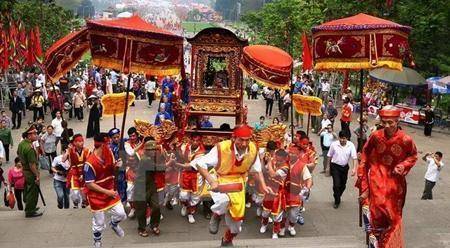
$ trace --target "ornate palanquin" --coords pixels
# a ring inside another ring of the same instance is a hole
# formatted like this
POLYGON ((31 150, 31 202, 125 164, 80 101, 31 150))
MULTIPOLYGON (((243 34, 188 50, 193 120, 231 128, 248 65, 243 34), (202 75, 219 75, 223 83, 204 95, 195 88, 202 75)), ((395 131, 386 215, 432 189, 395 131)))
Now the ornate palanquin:
MULTIPOLYGON (((239 66, 242 55, 243 47, 248 46, 248 41, 239 39, 236 35, 227 29, 219 28, 207 28, 198 33, 195 37, 186 40, 192 45, 192 63, 190 93, 190 101, 183 111, 185 116, 184 126, 187 127, 187 115, 191 119, 197 119, 203 116, 226 116, 235 118, 235 124, 240 124, 245 120, 246 111, 243 105, 243 78, 242 71, 239 66)), ((231 130, 221 130, 217 129, 201 130, 195 130, 203 135, 205 144, 214 144, 224 139, 228 138, 231 134, 231 130)), ((186 129, 187 133, 193 132, 192 130, 186 129)))
POLYGON ((242 72, 239 67, 240 59, 242 55, 242 49, 249 43, 245 40, 241 40, 233 33, 227 29, 217 28, 209 28, 202 31, 188 41, 192 46, 192 61, 190 103, 188 109, 190 115, 234 116, 236 117, 236 124, 240 123, 242 119, 242 111, 243 107, 242 100, 243 89, 242 80, 242 72))

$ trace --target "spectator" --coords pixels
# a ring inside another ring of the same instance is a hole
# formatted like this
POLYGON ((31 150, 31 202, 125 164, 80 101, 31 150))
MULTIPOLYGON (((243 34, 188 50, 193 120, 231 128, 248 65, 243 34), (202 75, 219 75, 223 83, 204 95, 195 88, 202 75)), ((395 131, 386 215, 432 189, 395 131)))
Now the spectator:
POLYGON ((67 173, 69 169, 70 165, 68 162, 68 153, 64 153, 54 158, 52 164, 51 169, 53 173, 53 179, 54 179, 53 183, 54 187, 57 197, 57 205, 58 209, 69 209, 70 202, 69 198, 70 190, 67 186, 66 181, 67 173))
POLYGON ((34 124, 37 131, 38 136, 39 135, 41 134, 45 131, 44 128, 44 121, 42 117, 39 117, 37 120, 36 124, 35 122, 34 124))
MULTIPOLYGON (((328 164, 330 164, 330 173, 333 179, 333 184, 334 208, 337 209, 341 202, 341 197, 346 188, 347 181, 349 168, 349 162, 353 159, 353 167, 356 168, 358 164, 356 150, 353 143, 348 140, 348 136, 342 129, 339 133, 339 140, 332 143, 329 150, 327 154, 328 160, 328 164)), ((355 170, 352 170, 352 176, 353 174, 355 170)))
POLYGON ((255 131, 260 131, 267 127, 267 124, 265 122, 265 118, 264 116, 260 116, 259 120, 260 120, 259 122, 255 123, 254 127, 255 131))
POLYGON ((84 117, 83 116, 83 108, 85 104, 86 99, 85 95, 81 92, 81 87, 78 87, 75 94, 74 93, 73 100, 72 100, 75 112, 75 116, 79 121, 83 121, 84 117))
POLYGON ((266 109, 265 116, 271 116, 272 114, 272 110, 275 96, 275 92, 272 88, 268 88, 265 94, 266 105, 266 109))
POLYGON ((99 98, 95 96, 90 96, 89 99, 92 99, 92 104, 88 104, 88 108, 90 109, 89 114, 88 121, 86 138, 91 138, 92 136, 93 138, 96 133, 100 133, 100 116, 101 118, 100 105, 99 98))
POLYGON ((211 121, 210 122, 210 117, 208 116, 204 116, 202 119, 201 123, 200 124, 201 128, 213 128, 213 125, 211 121))
POLYGON ((245 90, 246 93, 249 101, 251 98, 251 85, 248 83, 247 83, 244 90, 245 90))
POLYGON ((350 98, 346 97, 344 100, 344 104, 342 108, 342 115, 340 120, 341 122, 341 130, 345 132, 347 136, 347 139, 350 140, 351 136, 350 128, 350 124, 352 119, 353 106, 350 102, 350 98))
POLYGON ((288 121, 289 117, 289 110, 291 106, 291 99, 290 90, 286 90, 283 99, 283 110, 282 115, 281 117, 282 121, 288 121))
POLYGON ((50 104, 52 112, 51 111, 52 118, 55 118, 56 116, 56 112, 58 111, 62 111, 64 107, 64 98, 61 93, 58 86, 57 88, 56 86, 52 88, 55 89, 49 93, 49 97, 48 97, 50 104))
MULTIPOLYGON (((14 107, 18 107, 20 103, 16 100, 17 97, 22 100, 21 103, 22 108, 20 110, 23 114, 23 116, 25 116, 26 108, 27 108, 26 103, 27 97, 27 93, 26 93, 22 83, 18 83, 17 88, 14 93, 14 90, 13 93, 13 98, 15 103, 14 107)), ((20 113, 16 110, 15 109, 16 113, 20 113)), ((10 109, 12 108, 11 106, 10 109)), ((13 119, 14 121, 14 118, 13 119)))
POLYGON ((30 105, 33 110, 33 122, 34 122, 40 117, 44 118, 44 105, 45 101, 42 95, 41 96, 41 91, 42 90, 38 89, 36 90, 35 90, 33 95, 31 99, 31 105, 30 105))
POLYGON ((61 153, 63 153, 68 147, 70 143, 71 139, 71 138, 73 135, 73 130, 68 128, 68 122, 64 120, 61 123, 63 130, 61 134, 61 153))
MULTIPOLYGON (((42 135, 41 136, 41 142, 40 146, 45 155, 48 159, 49 160, 49 164, 52 164, 54 158, 57 156, 56 151, 56 140, 57 140, 56 136, 53 131, 53 126, 48 124, 47 128, 47 132, 42 135)), ((52 171, 50 168, 50 173, 52 173, 52 171)))
POLYGON ((61 138, 61 135, 63 131, 62 123, 63 119, 61 114, 61 110, 60 112, 59 110, 55 112, 55 117, 52 121, 51 124, 54 130, 54 133, 56 137, 56 141, 55 146, 57 146, 61 138))
POLYGON ((149 107, 151 107, 152 103, 152 102, 155 98, 155 93, 157 85, 156 82, 155 78, 152 75, 145 85, 145 90, 146 90, 149 107))
POLYGON ((360 134, 361 127, 359 124, 358 126, 354 131, 354 132, 357 137, 357 152, 361 152, 363 147, 367 140, 367 139, 370 135, 370 129, 367 123, 367 119, 363 119, 362 124, 363 122, 362 133, 362 137, 360 134))
POLYGON ((328 125, 332 125, 332 123, 329 119, 327 114, 325 113, 324 112, 321 122, 321 127, 318 133, 320 135, 321 132, 325 130, 328 126, 328 125))
POLYGON ((24 111, 24 103, 22 98, 18 96, 18 90, 13 90, 11 99, 10 100, 10 110, 12 113, 12 122, 13 126, 12 129, 16 129, 14 128, 20 129, 21 125, 22 117, 22 111, 24 111))
POLYGON ((277 125, 280 124, 280 122, 278 118, 279 117, 274 117, 272 121, 272 125, 273 124, 277 125))
POLYGON ((13 125, 12 126, 12 121, 10 117, 6 115, 6 113, 3 109, 0 113, 1 113, 0 120, 0 122, 5 122, 6 127, 10 129, 11 129, 13 125))
POLYGON ((432 190, 436 183, 439 179, 440 172, 444 164, 443 164, 442 160, 443 154, 438 151, 433 154, 433 153, 429 152, 425 154, 422 159, 428 163, 428 167, 425 176, 425 186, 423 194, 421 199, 424 200, 432 200, 433 198, 432 194, 432 190))
POLYGON ((321 97, 324 102, 328 100, 329 93, 331 89, 331 87, 330 83, 329 83, 327 78, 323 78, 321 84, 321 97))
POLYGON ((0 123, 0 140, 3 145, 3 147, 5 154, 6 162, 9 162, 9 148, 13 146, 13 139, 11 133, 11 129, 7 127, 7 125, 5 121, 3 119, 0 123))
POLYGON ((431 137, 432 128, 434 123, 435 115, 432 109, 430 104, 427 104, 426 107, 425 112, 424 129, 424 135, 428 137, 431 137))
POLYGON ((23 210, 23 205, 24 201, 23 194, 25 184, 25 180, 22 168, 22 165, 19 158, 17 156, 14 161, 15 163, 14 167, 11 167, 8 172, 8 181, 11 188, 13 188, 14 195, 16 199, 18 210, 23 210))
POLYGON ((326 128, 320 131, 319 136, 320 134, 321 140, 321 144, 323 160, 323 171, 320 173, 326 173, 326 176, 329 176, 330 174, 326 157, 332 143, 337 140, 337 136, 333 130, 332 124, 328 124, 326 128))
POLYGON ((170 116, 169 113, 166 112, 166 108, 164 103, 161 103, 159 108, 159 112, 156 114, 155 121, 155 125, 158 126, 162 124, 160 123, 164 120, 170 120, 170 116))
POLYGON ((258 96, 257 98, 258 94, 259 86, 256 81, 252 84, 251 89, 252 99, 258 99, 258 96))

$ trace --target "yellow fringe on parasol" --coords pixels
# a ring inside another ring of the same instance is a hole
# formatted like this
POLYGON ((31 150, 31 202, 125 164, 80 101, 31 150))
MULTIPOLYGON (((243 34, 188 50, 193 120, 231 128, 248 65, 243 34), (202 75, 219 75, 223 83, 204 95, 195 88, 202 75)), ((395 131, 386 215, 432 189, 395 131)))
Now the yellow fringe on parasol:
POLYGON ((321 107, 322 105, 322 101, 320 98, 312 96, 306 96, 298 94, 293 94, 293 100, 292 98, 293 105, 295 109, 298 113, 306 114, 310 114, 313 116, 318 116, 322 115, 321 107))
POLYGON ((346 70, 344 69, 350 70, 373 69, 380 67, 386 67, 402 71, 403 69, 402 63, 390 60, 378 60, 376 64, 377 65, 374 65, 368 61, 348 61, 342 62, 342 60, 338 60, 336 61, 329 61, 317 62, 316 60, 316 63, 314 67, 315 70, 346 70))

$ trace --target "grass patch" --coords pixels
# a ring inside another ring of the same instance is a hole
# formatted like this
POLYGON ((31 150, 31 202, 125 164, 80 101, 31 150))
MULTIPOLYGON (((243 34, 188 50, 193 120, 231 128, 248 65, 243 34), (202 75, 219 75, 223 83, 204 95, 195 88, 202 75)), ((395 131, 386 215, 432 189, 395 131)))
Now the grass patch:
POLYGON ((214 27, 218 26, 214 23, 202 22, 183 22, 182 25, 183 29, 187 32, 196 33, 206 28, 214 27))

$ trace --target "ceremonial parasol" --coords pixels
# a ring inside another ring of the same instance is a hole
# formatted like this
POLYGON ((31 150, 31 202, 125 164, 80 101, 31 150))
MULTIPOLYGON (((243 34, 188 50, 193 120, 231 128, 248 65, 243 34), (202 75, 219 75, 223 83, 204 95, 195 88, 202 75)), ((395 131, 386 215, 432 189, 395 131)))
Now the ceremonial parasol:
MULTIPOLYGON (((409 49, 408 38, 411 28, 391 21, 361 13, 354 16, 331 21, 312 28, 313 38, 313 54, 316 70, 360 70, 360 91, 361 99, 360 122, 360 136, 362 136, 363 124, 363 120, 362 115, 364 107, 363 100, 363 82, 364 74, 363 69, 373 69, 379 67, 386 67, 399 70, 402 70, 402 62, 405 57, 412 63, 412 56, 409 49)), ((362 217, 360 204, 359 224, 362 225, 361 217, 362 217)))
POLYGON ((266 45, 252 45, 243 48, 243 55, 241 59, 240 67, 244 72, 257 81, 269 87, 278 88, 289 88, 289 84, 293 62, 292 58, 288 53, 277 47, 266 45))
MULTIPOLYGON (((281 89, 289 89, 292 76, 293 60, 291 56, 286 52, 279 48, 267 45, 252 45, 243 48, 243 55, 240 62, 240 68, 248 75, 257 81, 269 87, 281 89)), ((293 118, 291 118, 291 132, 293 137, 293 118)))

